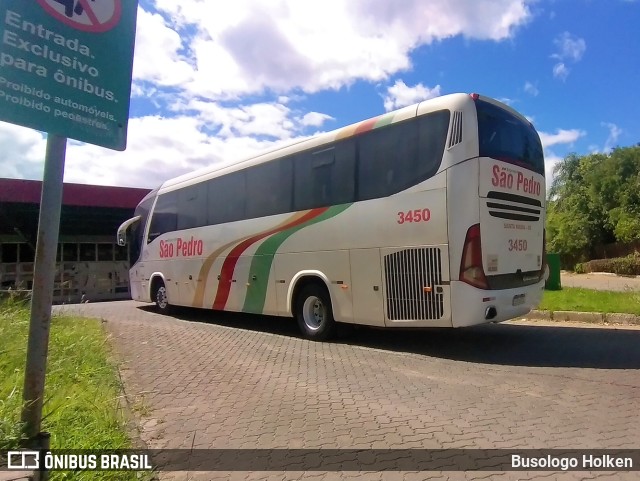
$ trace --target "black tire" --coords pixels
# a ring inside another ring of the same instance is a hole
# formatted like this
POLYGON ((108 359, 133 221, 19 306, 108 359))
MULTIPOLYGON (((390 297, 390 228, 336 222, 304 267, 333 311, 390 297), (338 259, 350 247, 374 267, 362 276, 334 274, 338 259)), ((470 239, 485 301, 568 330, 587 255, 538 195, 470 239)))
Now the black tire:
POLYGON ((156 309, 159 313, 166 314, 171 311, 171 306, 168 301, 166 287, 163 281, 159 280, 154 282, 153 300, 156 305, 156 309))
POLYGON ((303 287, 296 298, 295 309, 295 315, 299 326, 303 334, 309 339, 319 341, 324 341, 334 337, 336 330, 336 323, 333 317, 332 307, 329 293, 325 287, 317 284, 310 284, 303 287))

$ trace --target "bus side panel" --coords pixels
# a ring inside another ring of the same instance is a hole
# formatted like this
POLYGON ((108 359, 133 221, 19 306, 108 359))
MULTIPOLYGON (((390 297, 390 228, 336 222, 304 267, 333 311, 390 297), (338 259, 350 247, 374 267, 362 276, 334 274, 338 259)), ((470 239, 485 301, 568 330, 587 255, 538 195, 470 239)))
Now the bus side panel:
POLYGON ((144 274, 146 271, 146 266, 144 262, 138 262, 132 266, 129 272, 129 278, 131 298, 134 300, 144 302, 151 302, 149 295, 149 290, 148 279, 145 279, 144 274))
POLYGON ((477 295, 468 298, 469 291, 468 286, 475 294, 481 291, 459 281, 463 248, 468 229, 480 221, 479 214, 478 183, 479 174, 478 159, 477 157, 450 167, 447 172, 447 206, 449 222, 448 227, 451 285, 452 323, 453 327, 468 325, 484 322, 484 311, 481 297, 478 301, 477 295), (473 309, 473 314, 469 313, 469 309, 473 309))
POLYGON ((447 178, 447 208, 449 221, 448 226, 448 233, 450 254, 451 280, 456 282, 459 278, 463 247, 468 229, 473 225, 479 223, 478 174, 478 159, 474 158, 453 166, 449 168, 447 178))
POLYGON ((248 284, 249 271, 253 257, 249 255, 241 255, 237 260, 231 278, 231 284, 227 301, 224 310, 237 312, 242 311, 243 304, 246 296, 248 284))
POLYGON ((246 297, 243 311, 247 312, 260 313, 267 315, 280 315, 276 298, 276 285, 275 273, 272 265, 273 261, 273 256, 269 255, 254 255, 251 264, 251 269, 248 276, 246 297))
POLYGON ((294 286, 293 285, 301 276, 310 275, 318 277, 323 276, 327 279, 326 284, 331 296, 334 317, 337 322, 353 322, 353 317, 351 285, 349 250, 335 250, 333 251, 301 252, 293 253, 280 253, 275 255, 274 264, 275 277, 278 287, 277 294, 278 312, 285 316, 289 310, 294 314, 295 299, 289 299, 294 286), (286 282, 278 282, 282 280, 286 282))
POLYGON ((179 273, 177 278, 179 283, 180 299, 180 304, 185 306, 198 307, 210 307, 210 306, 199 304, 200 305, 195 304, 194 299, 198 288, 203 285, 204 277, 201 273, 201 269, 204 261, 202 258, 197 258, 193 259, 186 259, 182 261, 181 272, 179 273))
POLYGON ((351 267, 351 288, 353 299, 353 323, 362 324, 384 327, 384 300, 380 259, 380 249, 352 249, 350 253, 351 267))

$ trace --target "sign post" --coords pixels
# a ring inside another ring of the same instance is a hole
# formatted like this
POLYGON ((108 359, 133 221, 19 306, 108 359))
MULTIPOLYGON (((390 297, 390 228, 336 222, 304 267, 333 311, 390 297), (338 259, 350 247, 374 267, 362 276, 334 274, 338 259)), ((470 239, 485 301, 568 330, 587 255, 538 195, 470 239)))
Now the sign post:
POLYGON ((25 425, 23 431, 28 439, 37 439, 40 431, 49 336, 58 233, 59 228, 66 147, 66 138, 50 134, 47 139, 47 145, 39 217, 31 307, 29 332, 23 398, 25 402, 22 414, 22 421, 25 425))
POLYGON ((67 137, 116 150, 124 150, 126 146, 137 8, 137 0, 1 0, 0 5, 0 120, 48 132, 35 260, 30 323, 24 386, 22 420, 24 424, 24 434, 32 448, 45 448, 49 437, 40 432, 51 316, 56 254, 59 229, 67 137))

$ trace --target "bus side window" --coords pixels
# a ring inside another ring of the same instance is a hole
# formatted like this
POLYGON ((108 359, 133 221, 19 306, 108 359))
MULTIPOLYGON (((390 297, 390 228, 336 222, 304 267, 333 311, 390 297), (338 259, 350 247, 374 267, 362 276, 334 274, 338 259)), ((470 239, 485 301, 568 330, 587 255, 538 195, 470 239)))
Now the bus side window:
POLYGON ((255 218, 293 211, 292 206, 293 173, 292 160, 291 157, 255 166, 247 170, 247 195, 246 218, 255 218))
POLYGON ((177 230, 177 194, 175 191, 159 195, 153 212, 147 241, 149 243, 158 237, 165 233, 172 232, 177 230))
POLYGON ((246 218, 245 214, 247 193, 246 190, 246 175, 244 171, 237 172, 213 179, 206 182, 207 189, 208 215, 208 224, 213 225, 240 220, 246 218))
POLYGON ((199 183, 183 189, 178 192, 178 206, 177 229, 180 230, 195 228, 207 225, 207 187, 205 183, 199 183))
POLYGON ((353 202, 355 195, 355 142, 351 139, 317 151, 307 152, 295 157, 294 210, 298 211, 306 209, 353 202))
MULTIPOLYGON (((441 164, 444 152, 450 121, 450 110, 441 110, 421 116, 418 120, 419 136, 419 164, 415 167, 419 182, 435 175, 441 164)), ((462 132, 463 138, 466 133, 462 132)))
POLYGON ((359 137, 358 200, 362 200, 385 197, 406 189, 427 179, 436 173, 441 163, 449 126, 450 110, 441 110, 413 119, 377 129, 359 137))
POLYGON ((411 186, 409 179, 415 175, 411 168, 417 161, 417 124, 414 119, 374 130, 364 135, 359 138, 359 165, 358 170, 359 200, 364 200, 385 197, 411 186))

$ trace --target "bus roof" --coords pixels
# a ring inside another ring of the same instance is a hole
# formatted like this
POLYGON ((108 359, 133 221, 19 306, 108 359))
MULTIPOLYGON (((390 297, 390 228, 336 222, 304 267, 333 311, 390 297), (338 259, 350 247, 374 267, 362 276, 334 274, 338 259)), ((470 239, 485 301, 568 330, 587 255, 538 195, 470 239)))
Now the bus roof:
MULTIPOLYGON (((168 180, 160 186, 158 193, 162 193, 179 189, 200 182, 272 160, 324 145, 334 141, 344 139, 367 132, 371 130, 441 109, 460 110, 474 102, 469 94, 455 93, 427 100, 328 132, 319 134, 281 147, 257 154, 251 157, 230 161, 219 162, 207 167, 168 180)), ((480 97, 484 100, 488 100, 500 104, 494 100, 484 97, 480 97)))

